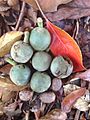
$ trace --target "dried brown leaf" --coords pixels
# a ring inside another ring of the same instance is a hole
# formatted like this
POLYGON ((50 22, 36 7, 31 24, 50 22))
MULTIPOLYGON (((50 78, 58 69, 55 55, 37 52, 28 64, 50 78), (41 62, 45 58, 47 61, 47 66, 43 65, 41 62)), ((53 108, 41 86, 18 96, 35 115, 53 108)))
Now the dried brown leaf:
POLYGON ((28 86, 21 86, 23 87, 16 86, 16 85, 12 83, 10 79, 6 77, 0 77, 0 88, 2 88, 6 90, 13 91, 19 91, 24 89, 28 86))
POLYGON ((67 18, 68 19, 78 19, 85 16, 89 16, 90 14, 90 0, 73 0, 73 1, 65 5, 59 7, 58 11, 53 13, 47 13, 46 16, 47 16, 49 20, 54 21, 65 19, 67 18))
POLYGON ((67 84, 63 86, 64 88, 64 95, 66 96, 71 93, 71 92, 80 88, 79 86, 72 84, 67 84))
POLYGON ((11 7, 6 4, 0 4, 0 12, 4 12, 10 9, 11 7))
POLYGON ((18 4, 19 2, 19 0, 7 0, 7 4, 10 6, 14 6, 18 4))
POLYGON ((63 113, 60 109, 55 109, 53 110, 47 114, 43 117, 42 117, 38 120, 66 120, 67 119, 67 115, 64 111, 63 113))
POLYGON ((3 90, 2 99, 1 99, 3 103, 9 102, 10 100, 15 98, 16 92, 7 90, 3 90))
POLYGON ((63 100, 61 104, 61 107, 62 111, 66 112, 70 112, 71 108, 76 101, 78 99, 85 94, 86 90, 86 88, 79 88, 79 89, 72 92, 66 96, 63 100))
POLYGON ((90 82, 90 69, 89 69, 86 71, 76 75, 75 77, 78 78, 82 79, 86 81, 90 82))
POLYGON ((3 102, 0 102, 0 115, 3 115, 4 111, 3 109, 4 105, 3 102))
POLYGON ((4 107, 4 111, 7 112, 14 112, 18 104, 16 100, 14 103, 9 104, 9 105, 4 107))
POLYGON ((0 88, 0 100, 2 98, 3 90, 4 89, 0 88))
POLYGON ((4 3, 4 0, 0 0, 0 3, 4 3))
MULTIPOLYGON (((41 7, 44 12, 52 12, 57 11, 57 7, 61 4, 65 4, 73 0, 38 0, 39 3, 41 7)), ((36 0, 22 0, 25 1, 27 3, 31 4, 32 7, 36 9, 38 9, 36 4, 35 1, 36 0)))
POLYGON ((23 32, 17 31, 10 31, 12 32, 7 32, 7 33, 0 37, 0 57, 2 57, 8 53, 9 53, 10 50, 12 45, 13 45, 13 43, 19 40, 20 40, 21 36, 22 38, 23 32))
POLYGON ((86 102, 86 100, 82 97, 78 99, 73 106, 74 107, 81 111, 86 111, 90 108, 88 106, 88 102, 86 102))
MULTIPOLYGON (((75 108, 81 111, 85 111, 88 110, 89 106, 88 108, 89 98, 89 91, 87 90, 85 94, 86 95, 84 95, 77 100, 73 106, 75 108)), ((64 85, 64 92, 65 96, 66 96, 72 92, 73 91, 80 89, 80 87, 76 85, 72 84, 66 84, 68 85, 64 85)))
POLYGON ((5 74, 9 74, 10 68, 11 70, 12 65, 8 64, 4 65, 4 66, 0 68, 0 72, 1 72, 5 74))

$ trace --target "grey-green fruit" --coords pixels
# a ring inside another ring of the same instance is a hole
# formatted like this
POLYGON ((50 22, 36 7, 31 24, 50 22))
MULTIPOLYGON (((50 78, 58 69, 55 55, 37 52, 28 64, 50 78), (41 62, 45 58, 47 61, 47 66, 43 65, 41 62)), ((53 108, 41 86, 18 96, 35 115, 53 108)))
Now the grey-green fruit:
POLYGON ((9 74, 10 74, 10 78, 12 82, 19 86, 21 86, 25 85, 29 82, 31 73, 30 69, 25 65, 21 64, 17 65, 16 65, 12 67, 9 74))
POLYGON ((65 78, 69 76, 72 72, 73 70, 73 66, 71 61, 69 59, 69 61, 64 59, 62 56, 57 56, 59 57, 55 57, 52 62, 50 68, 51 71, 53 75, 59 78, 65 78))
POLYGON ((38 71, 44 71, 48 69, 50 65, 52 59, 50 55, 48 53, 44 52, 36 52, 32 59, 32 65, 34 68, 35 69, 38 71))
POLYGON ((16 62, 20 63, 24 63, 28 62, 30 58, 31 58, 33 54, 33 50, 30 45, 22 41, 18 41, 14 43, 11 49, 11 53, 10 51, 11 55, 11 56, 16 62))
POLYGON ((30 43, 33 48, 38 51, 42 51, 47 49, 49 46, 51 42, 51 38, 50 34, 47 29, 46 29, 42 27, 38 27, 34 28, 31 32, 30 39, 30 43))
POLYGON ((51 84, 51 80, 50 76, 45 73, 35 72, 32 76, 30 84, 32 90, 38 93, 41 93, 45 91, 49 88, 51 84))

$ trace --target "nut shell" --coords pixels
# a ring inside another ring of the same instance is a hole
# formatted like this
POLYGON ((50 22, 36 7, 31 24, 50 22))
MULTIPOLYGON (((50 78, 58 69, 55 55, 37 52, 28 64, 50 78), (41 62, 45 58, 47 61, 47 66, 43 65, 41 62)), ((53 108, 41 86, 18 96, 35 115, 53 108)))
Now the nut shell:
POLYGON ((52 59, 50 55, 48 53, 44 52, 36 52, 32 59, 32 65, 34 68, 35 69, 38 71, 44 71, 48 69, 50 65, 52 59))
POLYGON ((66 59, 61 56, 58 56, 54 58, 51 64, 50 69, 53 75, 57 77, 58 78, 66 78, 67 77, 72 73, 73 69, 73 64, 72 63, 68 58, 66 59))
POLYGON ((30 84, 32 90, 38 93, 41 93, 45 91, 49 88, 51 84, 51 80, 50 76, 45 73, 35 72, 32 76, 30 84))
POLYGON ((34 28, 31 32, 30 39, 30 43, 33 48, 38 51, 42 51, 47 49, 49 46, 51 42, 51 38, 50 34, 47 29, 38 27, 34 28))
POLYGON ((11 53, 10 51, 11 55, 11 56, 16 62, 20 63, 24 63, 28 62, 30 58, 31 58, 33 54, 33 50, 30 45, 22 41, 18 41, 14 43, 11 49, 11 53))
POLYGON ((29 80, 31 73, 30 69, 25 65, 21 64, 17 65, 16 65, 12 67, 9 74, 10 74, 11 81, 17 85, 20 86, 26 85, 29 81, 29 80))

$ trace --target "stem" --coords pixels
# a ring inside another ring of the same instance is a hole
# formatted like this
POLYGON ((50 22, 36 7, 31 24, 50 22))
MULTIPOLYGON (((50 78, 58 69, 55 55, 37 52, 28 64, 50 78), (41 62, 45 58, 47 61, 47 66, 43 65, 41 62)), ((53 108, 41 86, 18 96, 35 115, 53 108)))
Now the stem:
POLYGON ((24 34, 24 40, 23 40, 25 43, 29 43, 29 39, 28 41, 29 37, 29 31, 25 31, 24 34))
POLYGON ((10 58, 5 58, 4 60, 10 64, 14 66, 18 64, 10 58))
POLYGON ((44 28, 43 27, 43 21, 41 17, 40 16, 37 20, 38 27, 44 28))
POLYGON ((40 6, 38 0, 35 0, 36 3, 42 15, 45 19, 47 22, 48 20, 45 15, 40 6))

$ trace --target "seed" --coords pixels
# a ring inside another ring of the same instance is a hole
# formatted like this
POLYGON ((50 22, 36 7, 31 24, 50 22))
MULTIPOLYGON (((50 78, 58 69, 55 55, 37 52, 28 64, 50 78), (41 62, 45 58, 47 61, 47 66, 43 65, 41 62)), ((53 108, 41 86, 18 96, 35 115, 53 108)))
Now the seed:
POLYGON ((50 76, 45 73, 35 72, 32 76, 30 84, 32 90, 38 93, 41 93, 47 90, 49 89, 47 88, 49 88, 51 84, 51 80, 50 76))

